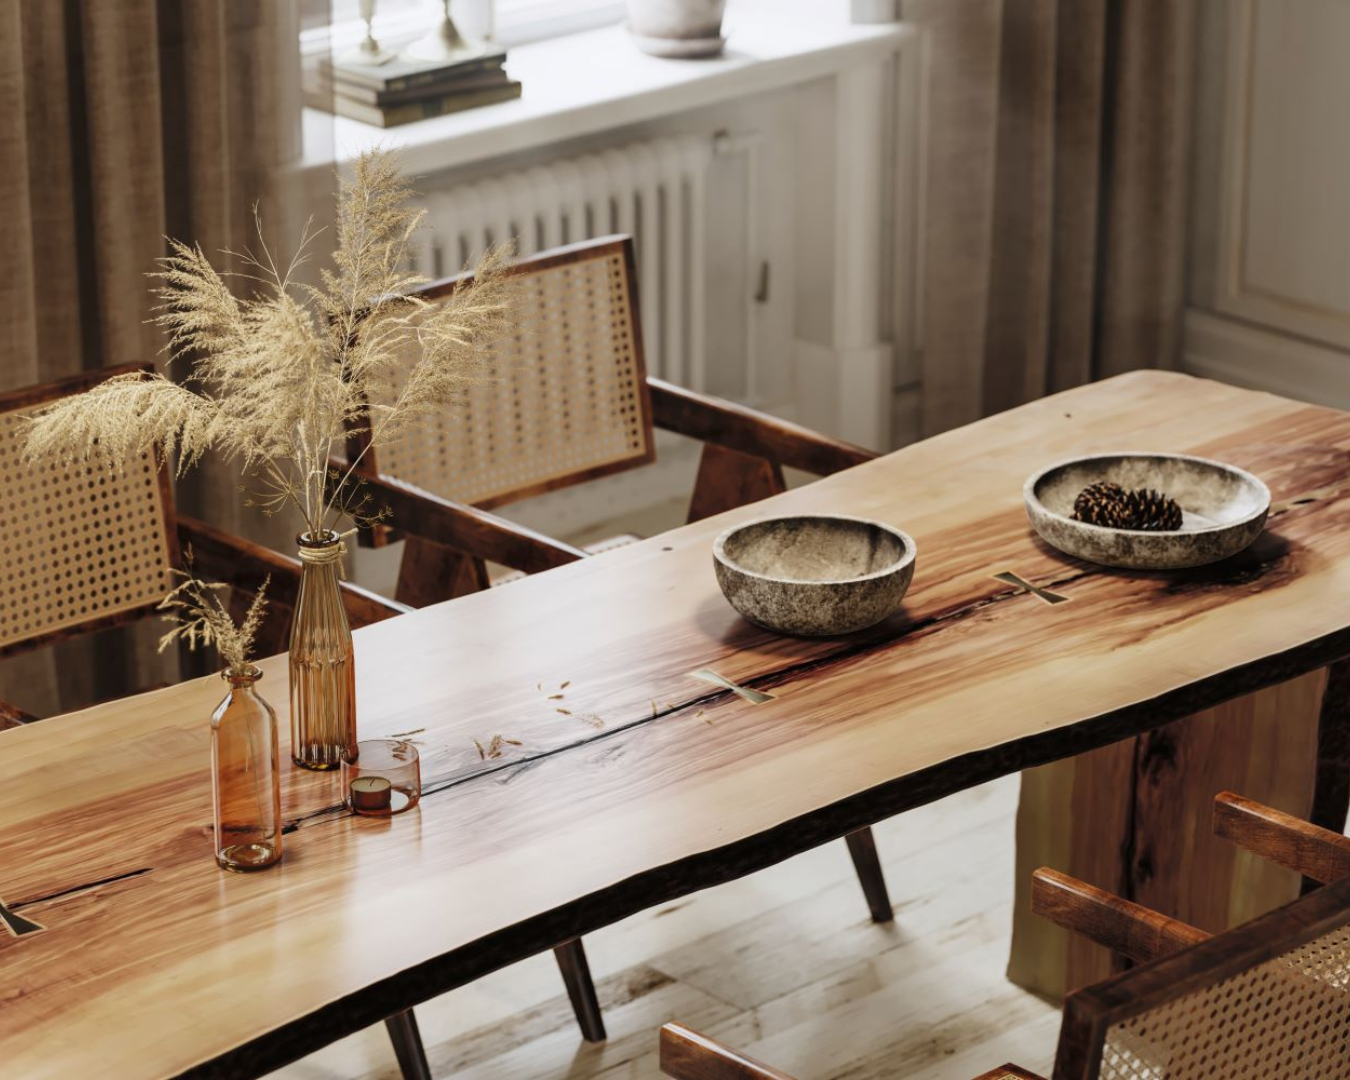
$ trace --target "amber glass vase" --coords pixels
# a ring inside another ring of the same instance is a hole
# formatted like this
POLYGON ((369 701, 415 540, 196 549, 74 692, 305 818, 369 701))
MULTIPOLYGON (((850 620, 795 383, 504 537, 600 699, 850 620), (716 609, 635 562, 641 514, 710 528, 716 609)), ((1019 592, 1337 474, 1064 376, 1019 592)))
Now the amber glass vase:
POLYGON ((338 584, 342 545, 339 536, 331 530, 318 538, 304 532, 297 537, 302 574, 290 637, 289 668, 290 677, 292 756, 298 766, 319 770, 338 769, 344 756, 357 753, 353 640, 338 584))
POLYGON ((277 721, 272 707, 256 692, 256 683, 263 673, 256 667, 248 665, 223 671, 222 676, 229 684, 229 691, 212 716, 212 744, 214 831, 217 862, 225 869, 236 871, 257 870, 277 863, 282 853, 277 721))

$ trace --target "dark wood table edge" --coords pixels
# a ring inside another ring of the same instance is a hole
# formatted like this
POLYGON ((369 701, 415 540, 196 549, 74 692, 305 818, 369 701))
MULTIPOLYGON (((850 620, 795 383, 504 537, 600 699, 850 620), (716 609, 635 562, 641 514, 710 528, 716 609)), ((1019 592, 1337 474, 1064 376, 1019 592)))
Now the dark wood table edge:
MULTIPOLYGON (((1224 702, 1350 658, 1350 626, 1287 650, 1216 674, 1163 695, 1011 743, 961 755, 859 793, 755 835, 639 874, 376 982, 177 1074, 184 1078, 233 1078, 259 1075, 281 1067, 397 1013, 502 968, 647 909, 766 868, 896 814, 1019 771, 1083 753, 1159 727, 1224 702)), ((1346 777, 1319 778, 1315 807, 1344 817, 1346 790, 1346 777), (1330 798, 1323 789, 1329 785, 1336 789, 1330 798)))

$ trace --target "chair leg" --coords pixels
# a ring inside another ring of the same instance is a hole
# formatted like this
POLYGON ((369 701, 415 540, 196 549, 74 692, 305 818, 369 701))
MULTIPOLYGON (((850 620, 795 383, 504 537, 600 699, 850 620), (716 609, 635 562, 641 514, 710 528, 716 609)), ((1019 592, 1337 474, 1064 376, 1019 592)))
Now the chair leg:
POLYGON ((429 1067, 413 1010, 407 1009, 385 1020, 386 1025, 401 1072, 403 1080, 432 1080, 432 1075, 429 1067))
POLYGON ((567 992, 584 1039, 590 1042, 603 1042, 607 1038, 598 998, 580 938, 574 938, 556 947, 554 951, 567 992))
MULTIPOLYGON (((1350 660, 1343 660, 1329 666, 1328 680, 1320 710, 1315 787, 1310 819, 1311 823, 1336 833, 1344 833, 1350 804, 1350 660)), ((1317 887, 1317 883, 1305 877, 1302 891, 1306 894, 1317 887)))
POLYGON ((873 921, 879 923, 891 922, 894 916, 883 873, 876 849, 874 837, 869 826, 847 835, 845 839, 863 890, 873 921))

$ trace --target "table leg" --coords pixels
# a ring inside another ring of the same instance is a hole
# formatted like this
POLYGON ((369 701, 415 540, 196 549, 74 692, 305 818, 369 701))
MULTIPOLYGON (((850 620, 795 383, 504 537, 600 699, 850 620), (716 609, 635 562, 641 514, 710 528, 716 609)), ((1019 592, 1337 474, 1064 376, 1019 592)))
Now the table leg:
POLYGON ((421 1039, 413 1009, 408 1009, 388 1018, 385 1022, 404 1080, 433 1080, 421 1039))
POLYGON ((885 923, 893 920, 894 914, 871 828, 867 827, 847 835, 845 839, 873 921, 877 923, 885 923))
POLYGON ((1319 731, 1323 714, 1334 718, 1325 731, 1339 733, 1347 710, 1336 706, 1337 687, 1323 708, 1327 671, 1321 670, 1231 701, 1124 742, 1023 774, 1023 789, 1017 824, 1017 903, 1008 975, 1011 980, 1056 1002, 1066 993, 1110 974, 1115 966, 1108 953, 1031 915, 1027 902, 1030 873, 1042 864, 1058 869, 1212 933, 1243 922, 1298 896, 1299 877, 1220 841, 1212 835, 1212 800, 1218 792, 1227 788, 1305 819, 1312 809, 1315 778, 1328 807, 1338 798, 1344 816, 1349 755, 1337 756, 1329 746, 1326 761, 1319 764, 1319 731))
POLYGON ((553 949, 579 1026, 585 1039, 590 1042, 603 1042, 607 1037, 597 993, 589 969, 581 939, 574 938, 553 949))

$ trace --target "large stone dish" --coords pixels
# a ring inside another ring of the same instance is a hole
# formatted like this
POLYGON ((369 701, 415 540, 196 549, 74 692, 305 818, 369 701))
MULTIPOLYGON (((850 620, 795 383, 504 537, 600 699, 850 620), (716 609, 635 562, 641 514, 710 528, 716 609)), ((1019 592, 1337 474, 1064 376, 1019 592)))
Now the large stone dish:
POLYGON ((898 608, 913 577, 916 550, 913 540, 904 532, 871 520, 835 515, 801 515, 756 520, 728 529, 714 541, 714 566, 719 585, 732 606, 750 621, 773 632, 799 636, 833 636, 864 629, 884 619, 898 608))
POLYGON ((1033 528, 1049 545, 1080 559, 1109 566, 1138 569, 1173 569, 1205 565, 1231 556, 1251 544, 1262 532, 1271 502, 1270 492, 1261 480, 1241 468, 1202 458, 1179 454, 1115 453, 1084 457, 1054 465, 1030 477, 1023 488, 1026 510, 1033 528), (1169 494, 1183 509, 1182 529, 1164 532, 1145 532, 1104 527, 1073 520, 1073 504, 1080 490, 1097 481, 1113 481, 1127 488, 1147 487, 1169 494))

